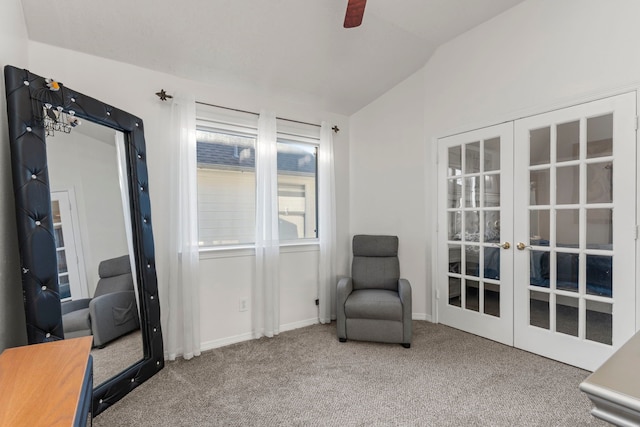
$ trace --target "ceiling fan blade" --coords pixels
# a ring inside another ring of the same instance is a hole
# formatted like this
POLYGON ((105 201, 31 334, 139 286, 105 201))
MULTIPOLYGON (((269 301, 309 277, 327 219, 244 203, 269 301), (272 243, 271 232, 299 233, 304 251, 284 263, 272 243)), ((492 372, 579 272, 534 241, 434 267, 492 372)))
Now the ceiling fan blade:
POLYGON ((362 22, 366 3, 366 0, 349 0, 348 3, 344 24, 344 28, 352 28, 360 26, 362 22))

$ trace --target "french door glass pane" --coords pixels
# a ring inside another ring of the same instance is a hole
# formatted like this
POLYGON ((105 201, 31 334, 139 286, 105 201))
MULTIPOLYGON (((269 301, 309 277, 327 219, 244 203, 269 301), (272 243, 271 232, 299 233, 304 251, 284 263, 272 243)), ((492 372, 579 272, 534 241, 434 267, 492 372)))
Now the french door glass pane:
POLYGON ((479 282, 472 280, 465 280, 466 285, 465 297, 466 301, 465 306, 466 309, 474 311, 479 311, 479 303, 480 305, 479 296, 479 282))
POLYGON ((484 140, 484 172, 492 171, 500 170, 500 138, 492 138, 494 139, 484 140))
POLYGON ((61 299, 64 299, 71 298, 71 292, 70 287, 69 278, 68 274, 64 273, 66 274, 61 274, 59 277, 59 294, 61 299))
POLYGON ((478 242, 480 234, 480 225, 479 221, 480 211, 465 211, 465 240, 473 242, 478 242))
POLYGON ((558 252, 556 255, 556 289, 574 292, 578 292, 579 268, 579 255, 571 253, 562 253, 558 252))
POLYGON ((576 160, 579 158, 579 148, 580 126, 580 121, 574 121, 569 123, 561 124, 557 126, 557 154, 556 161, 558 162, 576 160))
POLYGON ((486 283, 485 281, 484 288, 484 313, 493 316, 500 317, 500 286, 496 284, 486 283))
POLYGON ((579 211, 575 209, 556 210, 556 245, 559 247, 579 247, 579 211))
POLYGON ((612 278, 613 256, 586 255, 586 290, 587 294, 608 297, 613 297, 612 278))
POLYGON ((550 221, 549 210, 530 210, 530 243, 534 245, 548 245, 550 237, 550 221))
POLYGON ((455 146, 448 149, 448 176, 456 176, 461 175, 462 171, 462 150, 461 146, 455 146))
POLYGON ((59 250, 55 253, 57 254, 57 258, 58 274, 65 273, 69 270, 67 270, 67 265, 66 254, 64 250, 59 250))
POLYGON ((612 344, 612 306, 611 304, 587 300, 586 303, 586 339, 610 345, 612 344))
POLYGON ((450 243, 448 253, 449 258, 448 262, 449 268, 449 272, 459 274, 461 273, 461 266, 462 258, 461 245, 451 245, 450 243))
POLYGON ((578 336, 578 315, 579 311, 578 306, 578 299, 556 294, 556 331, 562 333, 573 336, 578 336))
POLYGON ((473 176, 465 178, 465 207, 480 207, 480 181, 479 176, 473 176))
POLYGON ((601 116, 595 117, 587 119, 587 158, 592 158, 610 156, 613 154, 613 113, 601 116))
POLYGON ((500 174, 493 174, 489 175, 484 175, 484 194, 483 207, 495 207, 500 206, 500 174))
POLYGON ((550 164, 550 127, 546 127, 540 129, 530 130, 530 166, 545 164, 550 164))
POLYGON ((485 227, 484 234, 484 241, 487 243, 497 243, 501 241, 500 234, 500 211, 498 210, 493 211, 485 210, 484 213, 484 223, 485 227))
POLYGON ((530 172, 530 205, 550 205, 550 169, 543 169, 541 170, 534 170, 530 172))
POLYGON ((56 248, 63 248, 64 246, 64 237, 62 229, 62 226, 58 225, 59 226, 54 226, 54 236, 55 240, 56 248))
POLYGON ((461 211, 448 212, 448 240, 461 240, 462 225, 461 221, 462 215, 461 211))
POLYGON ((461 307, 461 279, 454 277, 448 277, 449 284, 448 288, 449 292, 448 297, 448 301, 449 305, 458 306, 456 307, 461 307))
POLYGON ((498 280, 500 279, 500 248, 496 247, 484 247, 484 278, 498 280))
POLYGON ((529 314, 529 325, 550 330, 549 294, 535 291, 530 291, 529 296, 530 307, 529 314))
POLYGON ((587 203, 610 203, 614 200, 612 195, 613 189, 612 180, 613 166, 612 162, 605 162, 603 163, 595 163, 587 165, 587 203))
POLYGON ((476 173, 480 172, 480 142, 473 142, 465 145, 465 174, 476 173))
POLYGON ((589 231, 586 236, 586 247, 589 249, 602 249, 611 250, 613 243, 613 228, 612 226, 613 210, 609 208, 607 209, 587 209, 586 214, 587 228, 589 231))
POLYGON ((462 207, 462 179, 458 178, 448 179, 448 208, 458 208, 462 207))
POLYGON ((466 261, 465 264, 466 265, 464 274, 470 276, 479 277, 479 266, 480 268, 479 260, 480 254, 479 250, 479 246, 470 246, 466 245, 465 248, 465 257, 466 261))
POLYGON ((549 257, 549 252, 532 250, 530 252, 530 285, 532 286, 549 287, 550 272, 549 257))
POLYGON ((557 182, 556 189, 556 204, 575 204, 579 203, 579 187, 580 189, 579 181, 579 168, 578 164, 573 166, 561 167, 557 167, 556 172, 557 176, 556 181, 557 182))

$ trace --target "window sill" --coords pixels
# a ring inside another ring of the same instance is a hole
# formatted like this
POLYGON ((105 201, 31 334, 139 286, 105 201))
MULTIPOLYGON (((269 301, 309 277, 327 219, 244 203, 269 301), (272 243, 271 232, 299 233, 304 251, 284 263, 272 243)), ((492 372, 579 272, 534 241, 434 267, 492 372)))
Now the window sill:
MULTIPOLYGON (((223 258, 244 257, 255 256, 255 245, 237 245, 231 246, 208 247, 199 249, 199 256, 200 260, 223 258)), ((305 239, 300 241, 289 241, 280 243, 280 253, 319 252, 319 239, 305 239)))

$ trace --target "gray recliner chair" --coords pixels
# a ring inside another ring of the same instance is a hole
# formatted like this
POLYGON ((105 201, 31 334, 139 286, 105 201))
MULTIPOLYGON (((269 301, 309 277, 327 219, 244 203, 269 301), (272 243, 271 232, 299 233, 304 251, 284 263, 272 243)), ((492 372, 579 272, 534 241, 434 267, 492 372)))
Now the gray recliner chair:
POLYGON ((353 239, 353 252, 352 277, 340 279, 337 288, 337 334, 341 343, 350 340, 371 341, 402 344, 406 348, 410 347, 412 340, 412 304, 410 283, 405 279, 400 278, 398 254, 398 237, 392 236, 355 235, 353 239))
POLYGON ((74 338, 84 336, 93 335, 93 345, 99 347, 127 333, 139 328, 139 319, 130 264, 129 255, 102 261, 99 265, 98 272, 100 277, 93 298, 68 301, 62 303, 62 319, 65 338, 74 338))

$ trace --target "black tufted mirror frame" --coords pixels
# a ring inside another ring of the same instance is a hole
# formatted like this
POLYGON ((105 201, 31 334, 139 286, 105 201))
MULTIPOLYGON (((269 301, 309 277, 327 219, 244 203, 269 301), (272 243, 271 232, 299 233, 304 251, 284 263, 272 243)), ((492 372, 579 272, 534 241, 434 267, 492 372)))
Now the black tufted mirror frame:
POLYGON ((143 123, 141 119, 62 85, 58 91, 51 91, 44 78, 23 69, 5 66, 5 77, 14 192, 28 342, 33 344, 64 339, 58 279, 56 251, 51 208, 45 132, 43 121, 43 105, 48 102, 54 108, 61 106, 65 112, 74 111, 77 117, 109 127, 124 133, 125 137, 133 243, 137 277, 144 358, 95 388, 93 394, 93 416, 99 414, 164 367, 163 346, 154 252, 143 123))

